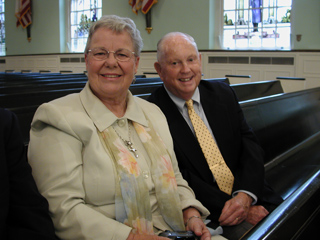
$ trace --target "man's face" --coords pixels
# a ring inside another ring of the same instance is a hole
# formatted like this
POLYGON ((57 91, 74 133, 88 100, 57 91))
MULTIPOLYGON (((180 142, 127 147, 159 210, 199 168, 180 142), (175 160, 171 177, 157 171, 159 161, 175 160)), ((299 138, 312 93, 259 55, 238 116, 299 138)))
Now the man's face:
POLYGON ((201 79, 202 66, 201 65, 201 56, 197 50, 194 44, 186 37, 182 35, 175 35, 163 40, 162 45, 162 49, 163 51, 158 62, 155 63, 155 68, 166 87, 169 91, 178 97, 182 99, 187 100, 191 98, 201 79))

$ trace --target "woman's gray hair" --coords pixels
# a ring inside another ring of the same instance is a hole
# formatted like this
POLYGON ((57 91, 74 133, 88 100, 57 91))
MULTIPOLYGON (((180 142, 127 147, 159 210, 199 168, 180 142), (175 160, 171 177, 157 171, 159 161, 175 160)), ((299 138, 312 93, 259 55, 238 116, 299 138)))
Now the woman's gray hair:
POLYGON ((91 40, 93 35, 96 30, 100 28, 104 28, 109 29, 115 32, 120 33, 124 31, 128 32, 132 40, 134 48, 134 51, 136 56, 140 56, 140 53, 143 47, 143 42, 141 37, 140 32, 136 27, 135 23, 129 18, 116 16, 117 15, 106 15, 101 17, 98 21, 93 23, 90 27, 85 50, 85 54, 87 54, 91 44, 91 40))

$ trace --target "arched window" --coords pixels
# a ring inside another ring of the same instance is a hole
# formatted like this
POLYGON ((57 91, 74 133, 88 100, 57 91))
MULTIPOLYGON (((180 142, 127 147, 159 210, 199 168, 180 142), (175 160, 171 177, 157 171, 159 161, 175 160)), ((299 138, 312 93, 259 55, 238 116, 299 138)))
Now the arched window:
POLYGON ((224 6, 223 48, 228 49, 290 49, 290 40, 291 28, 290 17, 292 0, 224 0, 224 6))
POLYGON ((68 47, 70 52, 83 52, 85 47, 88 34, 88 30, 91 23, 97 20, 101 17, 102 13, 102 0, 70 0, 69 25, 69 36, 68 47))

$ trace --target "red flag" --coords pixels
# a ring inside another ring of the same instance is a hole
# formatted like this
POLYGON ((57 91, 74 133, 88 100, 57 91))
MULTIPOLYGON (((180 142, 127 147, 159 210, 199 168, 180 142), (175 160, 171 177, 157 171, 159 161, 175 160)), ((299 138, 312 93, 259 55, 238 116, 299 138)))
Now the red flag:
POLYGON ((143 0, 142 5, 141 11, 145 14, 149 11, 154 4, 157 3, 157 0, 143 0))
POLYGON ((16 0, 16 7, 15 14, 17 18, 17 22, 16 25, 17 27, 21 24, 22 27, 25 28, 29 26, 32 22, 31 15, 31 0, 16 0))

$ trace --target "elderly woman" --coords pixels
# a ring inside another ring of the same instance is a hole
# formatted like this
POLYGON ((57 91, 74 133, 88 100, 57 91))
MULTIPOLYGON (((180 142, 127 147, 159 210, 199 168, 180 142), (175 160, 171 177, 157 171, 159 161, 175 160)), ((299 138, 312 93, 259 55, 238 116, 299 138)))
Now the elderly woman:
POLYGON ((32 123, 28 156, 39 190, 47 199, 57 235, 62 239, 92 239, 96 240, 117 239, 166 239, 156 235, 163 230, 191 230, 203 240, 210 239, 210 234, 202 220, 210 213, 195 198, 192 191, 180 174, 174 152, 172 139, 163 113, 154 105, 132 95, 128 89, 138 68, 139 56, 143 44, 140 34, 132 20, 115 16, 105 16, 91 26, 85 52, 85 59, 88 76, 88 82, 82 91, 44 104, 37 110, 32 123))

